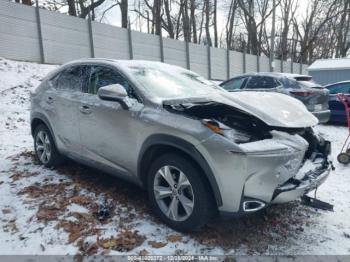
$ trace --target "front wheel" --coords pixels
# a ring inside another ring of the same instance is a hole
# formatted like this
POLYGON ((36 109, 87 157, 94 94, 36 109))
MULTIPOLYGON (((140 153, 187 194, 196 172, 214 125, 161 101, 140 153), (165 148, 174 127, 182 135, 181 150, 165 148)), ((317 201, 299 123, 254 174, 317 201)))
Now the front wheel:
POLYGON ((148 190, 151 206, 153 210, 161 219, 165 223, 176 230, 184 232, 197 230, 206 224, 212 218, 215 213, 216 209, 210 190, 198 168, 188 159, 176 154, 165 154, 157 159, 153 164, 150 170, 148 178, 148 190))
POLYGON ((41 163, 47 167, 52 167, 56 166, 61 163, 63 158, 62 157, 58 151, 53 140, 51 133, 47 127, 42 124, 35 128, 34 135, 34 145, 35 153, 37 158, 41 163))

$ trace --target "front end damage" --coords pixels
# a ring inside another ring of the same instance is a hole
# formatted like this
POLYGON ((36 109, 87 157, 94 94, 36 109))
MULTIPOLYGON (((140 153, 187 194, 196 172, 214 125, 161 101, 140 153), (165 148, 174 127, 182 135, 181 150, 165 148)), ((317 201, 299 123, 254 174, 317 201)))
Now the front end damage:
POLYGON ((282 131, 270 131, 273 135, 272 139, 264 140, 254 143, 247 144, 240 146, 246 151, 248 175, 244 185, 242 203, 239 211, 248 212, 252 212, 261 209, 270 204, 284 203, 292 201, 297 199, 320 186, 326 179, 330 173, 331 169, 331 163, 328 159, 330 152, 330 142, 314 134, 312 128, 308 128, 295 134, 287 134, 288 130, 282 131), (259 142, 263 143, 264 150, 254 150, 253 148, 259 144, 259 142), (252 205, 252 200, 260 204, 252 205), (246 202, 250 203, 247 208, 246 202), (282 149, 283 145, 286 148, 282 149))
MULTIPOLYGON (((266 124, 264 120, 255 115, 244 111, 227 103, 208 101, 201 102, 197 101, 188 101, 180 103, 165 103, 164 106, 167 110, 200 120, 215 133, 209 138, 198 145, 198 149, 204 154, 215 174, 223 201, 223 205, 218 209, 223 213, 229 214, 234 213, 251 213, 262 209, 271 204, 289 202, 297 199, 320 186, 326 179, 330 173, 331 163, 328 159, 330 152, 330 142, 325 140, 319 135, 315 134, 311 126, 293 128, 289 126, 274 126, 266 124), (226 135, 229 130, 230 135, 226 135)), ((306 114, 311 114, 306 110, 306 114)))

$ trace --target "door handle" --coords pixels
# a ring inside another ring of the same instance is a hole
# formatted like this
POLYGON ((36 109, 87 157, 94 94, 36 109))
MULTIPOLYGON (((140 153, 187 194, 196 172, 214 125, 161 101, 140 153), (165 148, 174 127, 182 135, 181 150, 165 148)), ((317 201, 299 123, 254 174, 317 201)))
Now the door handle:
POLYGON ((89 106, 85 105, 81 106, 80 107, 80 112, 84 114, 90 114, 92 112, 89 106))
POLYGON ((53 103, 54 100, 53 99, 51 96, 48 96, 46 102, 49 104, 53 103))

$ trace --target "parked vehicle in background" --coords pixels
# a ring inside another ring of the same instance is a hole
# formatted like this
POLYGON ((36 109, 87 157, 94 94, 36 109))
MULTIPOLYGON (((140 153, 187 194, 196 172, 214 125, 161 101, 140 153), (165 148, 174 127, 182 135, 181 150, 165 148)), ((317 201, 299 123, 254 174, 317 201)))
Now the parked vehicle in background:
POLYGON ((330 111, 328 107, 328 98, 329 94, 328 90, 313 81, 311 76, 294 74, 280 73, 254 73, 252 74, 245 74, 228 80, 221 83, 220 86, 230 92, 241 91, 260 91, 277 92, 289 95, 303 102, 309 111, 317 117, 320 123, 328 122, 330 115, 330 111))
POLYGON ((350 80, 348 81, 344 81, 335 83, 325 86, 329 91, 329 108, 331 112, 330 121, 333 122, 343 123, 347 123, 347 119, 345 114, 345 110, 343 105, 339 99, 338 99, 336 94, 341 93, 349 97, 350 99, 350 80))
POLYGON ((58 165, 63 155, 82 163, 131 181, 147 189, 151 206, 155 214, 171 227, 181 231, 188 231, 200 228, 219 212, 226 214, 245 214, 255 212, 272 204, 292 201, 323 184, 330 172, 330 163, 328 159, 330 143, 314 132, 312 127, 319 121, 299 102, 285 95, 274 93, 243 92, 231 94, 195 73, 179 67, 157 62, 135 61, 121 61, 102 59, 84 59, 64 65, 47 76, 31 96, 31 127, 36 155, 43 165, 49 167, 58 165), (244 105, 244 101, 253 101, 259 98, 259 107, 252 103, 244 105))

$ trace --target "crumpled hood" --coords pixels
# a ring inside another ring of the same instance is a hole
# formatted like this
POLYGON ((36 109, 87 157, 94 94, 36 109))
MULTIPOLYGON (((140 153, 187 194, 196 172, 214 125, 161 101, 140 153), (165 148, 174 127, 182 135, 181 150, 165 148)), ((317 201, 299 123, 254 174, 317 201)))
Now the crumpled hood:
POLYGON ((318 119, 309 112, 302 102, 298 100, 283 94, 268 92, 233 92, 219 91, 210 95, 210 97, 197 97, 180 99, 166 100, 162 101, 164 105, 186 104, 197 104, 213 102, 223 104, 245 112, 256 117, 270 126, 289 128, 301 128, 310 127, 318 124, 318 119))
POLYGON ((237 104, 244 108, 249 113, 257 117, 268 125, 273 126, 293 128, 301 128, 313 126, 318 124, 318 119, 311 113, 307 109, 303 103, 298 100, 287 95, 271 92, 232 92, 227 94, 227 97, 237 104))

